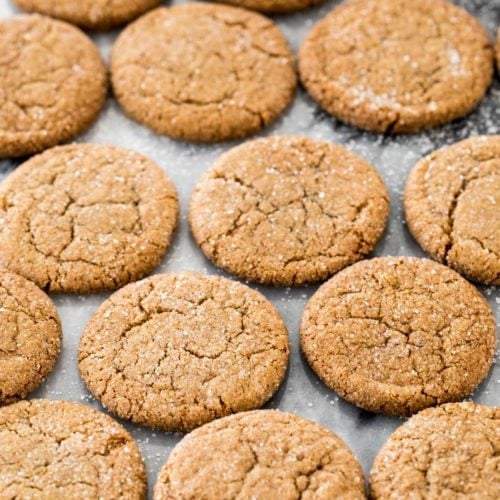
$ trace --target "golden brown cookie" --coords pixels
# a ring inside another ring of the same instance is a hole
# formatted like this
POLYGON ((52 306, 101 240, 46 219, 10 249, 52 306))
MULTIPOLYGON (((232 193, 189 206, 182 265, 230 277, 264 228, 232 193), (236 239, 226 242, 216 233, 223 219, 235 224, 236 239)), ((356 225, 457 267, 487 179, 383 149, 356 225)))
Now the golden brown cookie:
POLYGON ((240 7, 268 13, 276 13, 276 14, 292 12, 307 9, 323 2, 325 0, 217 0, 223 3, 230 4, 240 7))
POLYGON ((209 142, 239 138, 256 132, 275 120, 292 99, 296 84, 296 79, 289 47, 279 28, 270 20, 256 13, 233 7, 195 3, 190 3, 169 8, 160 8, 142 17, 124 30, 113 47, 111 62, 112 79, 115 95, 127 114, 159 133, 183 140, 209 142))
POLYGON ((60 349, 62 332, 60 322, 56 308, 48 296, 32 283, 24 278, 0 268, 0 405, 8 404, 25 397, 42 383, 45 378, 52 370, 56 362, 60 349))
POLYGON ((435 500, 453 500, 459 498, 494 500, 500 497, 500 409, 467 402, 448 404, 435 408, 425 410, 414 416, 399 428, 389 439, 378 454, 371 472, 371 494, 374 499, 392 500, 405 498, 435 500))
POLYGON ((174 186, 161 169, 149 159, 135 152, 111 146, 84 144, 77 144, 54 148, 30 159, 11 174, 0 187, 0 259, 5 266, 33 281, 41 287, 50 291, 83 293, 116 288, 142 277, 154 269, 167 249, 176 223, 178 204, 174 186))
POLYGON ((369 163, 340 146, 303 137, 293 136, 274 136, 245 143, 224 154, 200 180, 192 196, 189 217, 195 239, 209 259, 217 265, 242 278, 274 285, 299 285, 327 278, 342 268, 360 259, 372 250, 383 232, 389 208, 388 193, 379 175, 369 163))
POLYGON ((0 410, 0 497, 6 499, 21 498, 66 499, 113 499, 124 498, 132 500, 146 499, 146 473, 139 449, 129 434, 122 426, 106 415, 82 404, 64 401, 32 400, 16 403, 0 410))
POLYGON ((341 120, 361 128, 377 132, 410 132, 447 123, 468 113, 482 98, 491 82, 493 65, 492 51, 487 34, 479 22, 464 10, 444 0, 351 0, 339 6, 313 27, 300 49, 299 64, 301 79, 308 92, 325 110, 341 120))
POLYGON ((107 88, 107 79, 104 64, 97 48, 80 30, 64 22, 37 15, 29 15, 0 20, 0 65, 2 69, 0 73, 0 157, 22 156, 34 153, 68 140, 87 129, 96 118, 104 104, 107 88))
POLYGON ((409 229, 418 242, 432 257, 453 268, 470 279, 488 284, 500 285, 500 135, 474 137, 440 149, 422 159, 411 172, 405 189, 404 202, 406 218, 409 229))
POLYGON ((77 2, 73 0, 12 0, 22 9, 29 12, 36 12, 61 19, 80 26, 87 29, 96 29, 101 30, 110 28, 127 22, 137 17, 152 8, 157 6, 161 0, 78 0, 77 2))
POLYGON ((311 499, 361 500, 365 498, 363 472, 352 452, 340 438, 322 426, 295 415, 274 410, 257 410, 223 418, 204 426, 189 434, 176 446, 160 473, 154 491, 154 500, 181 499, 227 500, 237 498, 243 498, 293 500, 298 498, 311 499))
POLYGON ((326 384, 348 401, 369 411, 400 415, 409 415, 429 406, 462 399, 473 391, 486 376, 493 360, 496 340, 495 321, 487 303, 479 292, 456 272, 431 260, 406 257, 383 257, 360 262, 342 271, 332 278, 315 293, 306 307, 301 326, 301 346, 311 367, 326 384))
POLYGON ((284 377, 288 361, 288 339, 286 327, 275 308, 259 293, 241 284, 223 278, 192 273, 157 275, 121 289, 104 302, 88 324, 82 337, 79 352, 79 366, 81 374, 90 391, 108 408, 120 417, 144 425, 167 430, 187 431, 221 416, 260 407, 274 394, 284 377))

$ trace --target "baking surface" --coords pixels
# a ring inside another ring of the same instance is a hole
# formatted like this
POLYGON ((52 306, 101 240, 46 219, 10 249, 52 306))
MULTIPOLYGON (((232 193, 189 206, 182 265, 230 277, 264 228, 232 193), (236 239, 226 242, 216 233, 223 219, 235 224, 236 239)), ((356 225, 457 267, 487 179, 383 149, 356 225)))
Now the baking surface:
MULTIPOLYGON (((341 144, 367 159, 379 170, 391 193, 391 212, 387 229, 373 255, 400 255, 425 256, 404 226, 401 196, 408 173, 420 158, 437 148, 474 135, 500 133, 500 82, 497 74, 494 84, 476 110, 467 117, 440 128, 413 135, 391 137, 363 132, 338 122, 320 110, 300 87, 294 101, 278 122, 259 135, 284 134, 301 134, 341 144)), ((345 402, 323 385, 309 368, 299 348, 298 328, 305 305, 318 286, 295 288, 273 288, 249 284, 271 300, 281 313, 289 329, 291 357, 288 375, 277 394, 266 407, 290 411, 323 424, 341 436, 356 454, 367 475, 378 450, 402 420, 368 413, 345 402)), ((170 175, 179 193, 181 213, 179 224, 172 246, 156 272, 193 270, 210 274, 228 275, 218 270, 205 259, 190 234, 187 219, 189 197, 199 177, 219 155, 237 143, 227 143, 210 146, 181 143, 159 136, 124 116, 116 102, 110 97, 97 123, 77 141, 119 145, 135 150, 152 158, 170 175)), ((85 325, 98 306, 109 294, 83 296, 53 295, 63 326, 63 348, 55 370, 31 397, 80 401, 100 409, 101 405, 89 394, 79 376, 76 359, 79 339, 85 325)), ((140 445, 148 470, 150 496, 158 471, 182 435, 159 432, 122 422, 140 445)), ((301 41, 314 23, 340 2, 328 0, 323 6, 292 15, 275 17, 296 53, 301 41)), ((500 0, 454 0, 480 19, 492 38, 500 21, 500 0)), ((472 396, 475 402, 500 406, 500 368, 497 361, 487 378, 472 396)), ((493 308, 498 323, 500 319, 500 293, 497 288, 481 286, 480 290, 493 308)), ((107 59, 117 31, 92 36, 107 59)), ((19 161, 0 160, 0 180, 18 165, 19 161)), ((18 12, 7 0, 0 0, 0 19, 18 12)))

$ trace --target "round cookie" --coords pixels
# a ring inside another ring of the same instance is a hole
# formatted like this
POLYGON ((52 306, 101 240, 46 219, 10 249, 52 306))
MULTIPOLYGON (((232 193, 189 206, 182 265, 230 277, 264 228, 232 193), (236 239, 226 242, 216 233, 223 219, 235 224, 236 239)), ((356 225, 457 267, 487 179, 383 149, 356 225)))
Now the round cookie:
POLYGON ((299 67, 301 79, 308 92, 326 111, 343 121, 361 128, 376 132, 413 132, 447 123, 468 113, 482 98, 491 82, 493 66, 492 51, 487 34, 479 22, 464 10, 444 0, 351 0, 340 5, 313 27, 301 47, 299 55, 299 67))
POLYGON ((273 306, 259 293, 241 284, 223 278, 192 273, 158 275, 124 287, 102 304, 85 329, 79 348, 79 368, 87 387, 105 406, 122 418, 151 427, 175 431, 187 431, 221 416, 262 406, 276 391, 284 377, 288 361, 288 339, 286 326, 273 306))
POLYGON ((301 326, 301 346, 311 367, 326 384, 346 400, 368 411, 399 415, 409 415, 429 406, 462 399, 473 391, 486 376, 493 360, 496 342, 495 321, 486 301, 474 287, 454 271, 431 260, 406 257, 383 257, 360 262, 342 271, 332 278, 315 293, 306 307, 301 326))
POLYGON ((20 276, 0 268, 0 405, 8 404, 25 397, 42 383, 45 378, 52 370, 56 362, 60 349, 62 332, 60 322, 56 308, 48 296, 32 283, 20 276))
POLYGON ((240 7, 263 12, 268 13, 276 13, 276 14, 293 12, 310 8, 323 2, 325 0, 218 0, 223 3, 230 4, 240 7))
POLYGON ((17 403, 0 409, 0 489, 3 498, 100 499, 126 498, 133 500, 140 500, 146 497, 146 473, 139 449, 127 431, 110 417, 87 406, 66 401, 32 400, 17 403))
POLYGON ((299 285, 324 279, 346 266, 358 260, 371 251, 383 232, 389 209, 388 194, 383 182, 373 167, 341 146, 298 136, 278 136, 251 141, 234 148, 222 156, 201 178, 192 196, 190 207, 190 223, 195 238, 207 257, 217 265, 242 278, 274 285, 299 285))
POLYGON ((104 64, 97 48, 80 30, 66 23, 37 15, 29 15, 0 20, 0 64, 3 69, 0 73, 0 157, 22 156, 34 153, 68 140, 87 129, 96 118, 104 104, 107 90, 107 79, 104 64))
POLYGON ((0 259, 7 268, 24 276, 46 290, 57 292, 84 293, 116 288, 144 276, 154 269, 167 249, 176 223, 178 206, 175 188, 163 171, 149 159, 135 152, 111 146, 84 144, 77 144, 54 148, 30 159, 14 171, 0 186, 0 259))
POLYGON ((467 402, 448 404, 420 412, 396 430, 380 451, 374 463, 371 473, 371 493, 373 499, 424 498, 430 500, 450 500, 458 498, 497 499, 500 491, 500 409, 467 402))
POLYGON ((172 498, 218 500, 238 498, 278 498, 282 500, 291 500, 302 498, 361 500, 365 498, 363 472, 352 452, 340 438, 322 426, 295 415, 274 410, 257 410, 223 418, 199 428, 188 435, 175 447, 159 475, 154 492, 154 500, 166 500, 172 498))
POLYGON ((470 279, 484 283, 500 285, 500 135, 474 137, 437 150, 420 161, 412 171, 407 182, 404 198, 405 213, 409 229, 418 242, 432 257, 453 268, 470 279))
POLYGON ((87 29, 93 29, 104 30, 127 22, 137 17, 152 8, 157 6, 161 0, 80 0, 76 2, 73 0, 12 0, 22 9, 29 12, 36 12, 61 19, 80 26, 87 29))
POLYGON ((293 98, 296 82, 291 53, 283 34, 272 21, 256 13, 234 7, 196 3, 189 3, 168 8, 159 8, 139 19, 124 30, 114 45, 111 60, 112 81, 115 95, 127 114, 161 134, 182 140, 212 142, 239 138, 255 133, 275 120, 293 98))

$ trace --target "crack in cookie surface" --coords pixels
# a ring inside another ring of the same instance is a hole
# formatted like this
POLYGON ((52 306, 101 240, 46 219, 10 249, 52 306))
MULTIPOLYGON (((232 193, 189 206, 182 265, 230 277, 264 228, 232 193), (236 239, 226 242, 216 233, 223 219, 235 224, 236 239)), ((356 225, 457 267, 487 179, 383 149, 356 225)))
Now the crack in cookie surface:
POLYGON ((88 387, 100 401, 121 417, 141 424, 165 429, 186 431, 221 416, 261 406, 275 393, 285 374, 288 361, 288 338, 286 328, 277 311, 263 296, 243 285, 223 278, 205 276, 195 273, 159 275, 128 286, 111 296, 101 307, 88 325, 82 338, 79 353, 80 371, 88 387))
POLYGON ((325 383, 350 402, 371 411, 393 414, 407 415, 431 405, 458 400, 471 393, 487 374, 493 360, 496 341, 495 324, 491 311, 481 294, 471 285, 452 270, 426 259, 388 257, 373 259, 356 264, 338 274, 319 289, 310 301, 303 316, 301 328, 301 345, 310 365, 325 383))

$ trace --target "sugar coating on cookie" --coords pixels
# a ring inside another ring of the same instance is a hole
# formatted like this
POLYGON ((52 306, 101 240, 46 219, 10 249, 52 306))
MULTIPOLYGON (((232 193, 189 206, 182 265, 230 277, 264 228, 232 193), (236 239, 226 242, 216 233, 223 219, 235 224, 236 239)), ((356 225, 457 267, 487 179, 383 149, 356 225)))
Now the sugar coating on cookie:
POLYGON ((175 447, 166 463, 161 470, 154 491, 154 500, 164 500, 173 498, 219 500, 238 498, 277 498, 285 500, 293 500, 299 498, 330 498, 356 500, 365 499, 363 471, 347 445, 336 435, 322 426, 295 415, 274 410, 257 410, 223 418, 199 428, 188 435, 175 447))
POLYGON ((107 29, 124 23, 133 19, 159 4, 161 0, 79 0, 76 2, 73 0, 13 0, 20 8, 28 12, 35 12, 61 19, 88 29, 107 29))
POLYGON ((447 123, 468 113, 482 98, 492 79, 493 60, 488 35, 478 21, 465 11, 445 0, 351 0, 342 4, 315 25, 304 41, 299 54, 299 65, 301 80, 312 97, 327 111, 341 120, 361 128, 377 132, 410 132, 447 123))
POLYGON ((31 282, 20 276, 0 268, 0 405, 8 404, 25 397, 42 383, 45 378, 52 370, 56 362, 60 349, 62 332, 59 317, 56 309, 50 298, 31 282))
POLYGON ((121 289, 104 302, 88 324, 82 337, 79 350, 79 368, 87 387, 108 408, 120 417, 143 425, 174 431, 187 431, 221 416, 260 407, 275 393, 284 377, 288 361, 288 337, 286 327, 275 308, 259 293, 241 284, 223 278, 192 273, 158 275, 121 289))
POLYGON ((104 64, 97 48, 80 30, 64 22, 37 15, 28 15, 0 20, 0 63, 3 69, 0 74, 0 157, 16 157, 34 153, 68 140, 87 129, 96 118, 104 104, 107 88, 107 79, 104 64))
POLYGON ((143 277, 154 269, 167 249, 176 223, 178 204, 175 188, 163 171, 152 161, 137 153, 112 146, 84 144, 76 144, 54 148, 30 159, 14 171, 0 186, 0 216, 2 223, 0 234, 0 259, 3 265, 33 281, 43 289, 58 292, 84 293, 117 288, 129 282, 143 277))
POLYGON ((495 322, 490 308, 480 293, 456 272, 431 260, 406 257, 384 257, 359 262, 335 275, 314 294, 307 306, 301 322, 301 346, 311 367, 327 385, 348 401, 369 411, 400 415, 409 415, 429 406, 459 400, 470 394, 486 376, 493 361, 496 341, 495 322))
POLYGON ((256 132, 276 119, 292 99, 296 83, 291 54, 287 42, 278 27, 270 20, 256 13, 234 7, 196 3, 190 3, 169 8, 159 8, 142 17, 124 30, 113 47, 111 62, 112 81, 115 95, 127 114, 159 133, 183 140, 209 142, 239 138, 256 132))
POLYGON ((217 265, 242 278, 274 285, 299 285, 324 279, 346 266, 360 259, 371 251, 383 232, 389 209, 389 199, 385 185, 376 171, 369 163, 340 146, 299 136, 275 136, 245 143, 224 154, 201 178, 192 195, 189 217, 195 239, 209 259, 217 265))
POLYGON ((44 498, 48 499, 119 498, 138 500, 146 497, 146 473, 139 449, 129 434, 122 426, 106 415, 82 404, 64 401, 32 400, 17 403, 0 409, 0 489, 3 498, 44 498))
POLYGON ((500 285, 500 135, 474 137, 442 148, 425 157, 415 166, 408 179, 405 190, 404 200, 405 214, 409 229, 418 242, 432 257, 453 268, 470 279, 487 284, 500 285))
POLYGON ((371 473, 371 494, 373 499, 423 498, 434 500, 462 498, 479 498, 487 500, 497 500, 500 490, 500 409, 467 402, 465 403, 452 403, 425 410, 414 416, 395 431, 383 447, 376 458, 371 473))
POLYGON ((323 2, 325 0, 217 0, 223 3, 231 4, 236 6, 263 12, 268 13, 277 13, 275 14, 293 12, 310 8, 323 2))

